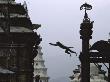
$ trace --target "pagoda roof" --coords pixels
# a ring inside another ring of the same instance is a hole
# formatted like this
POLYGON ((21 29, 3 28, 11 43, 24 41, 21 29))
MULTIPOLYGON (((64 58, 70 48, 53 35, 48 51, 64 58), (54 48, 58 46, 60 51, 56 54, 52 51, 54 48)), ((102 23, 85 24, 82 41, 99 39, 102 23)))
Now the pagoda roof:
MULTIPOLYGON (((31 29, 32 29, 32 25, 33 27, 31 20, 29 18, 25 17, 12 17, 14 18, 10 18, 9 22, 10 26, 25 27, 31 29)), ((5 23, 5 19, 4 18, 0 18, 0 19, 2 22, 1 21, 1 26, 4 26, 2 25, 3 23, 4 21, 5 23)))
MULTIPOLYGON (((23 32, 21 33, 26 32, 33 32, 33 31, 29 29, 24 27, 20 27, 16 26, 17 27, 13 26, 10 26, 10 32, 23 32)), ((0 27, 0 32, 4 32, 5 31, 1 28, 3 27, 0 27)))
POLYGON ((8 8, 9 13, 13 13, 22 14, 26 14, 27 12, 27 11, 24 7, 24 6, 20 4, 16 4, 6 3, 0 3, 0 12, 3 12, 3 8, 5 7, 9 7, 8 8))
POLYGON ((31 28, 32 27, 32 23, 30 19, 25 17, 26 18, 22 17, 24 18, 20 17, 22 18, 14 17, 16 18, 11 18, 10 21, 10 26, 19 26, 31 28))

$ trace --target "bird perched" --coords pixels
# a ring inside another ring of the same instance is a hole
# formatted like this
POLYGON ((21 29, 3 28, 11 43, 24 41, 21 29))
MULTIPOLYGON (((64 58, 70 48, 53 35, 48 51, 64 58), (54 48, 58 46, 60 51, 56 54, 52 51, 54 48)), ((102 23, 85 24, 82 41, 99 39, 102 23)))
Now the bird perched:
POLYGON ((91 50, 96 50, 100 53, 107 56, 110 54, 110 43, 107 41, 102 40, 95 42, 90 49, 91 50))
POLYGON ((71 53, 75 53, 77 57, 77 53, 71 50, 70 48, 74 48, 72 47, 68 47, 59 42, 56 42, 56 44, 50 43, 48 44, 55 46, 59 46, 60 48, 65 49, 65 53, 70 54, 71 57, 71 53))

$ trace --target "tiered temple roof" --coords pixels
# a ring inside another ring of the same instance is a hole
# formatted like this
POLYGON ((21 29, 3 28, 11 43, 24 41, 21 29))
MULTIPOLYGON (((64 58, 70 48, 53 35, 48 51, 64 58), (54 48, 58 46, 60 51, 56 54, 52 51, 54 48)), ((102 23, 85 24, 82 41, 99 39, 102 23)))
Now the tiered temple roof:
POLYGON ((37 51, 36 50, 38 46, 39 45, 41 40, 40 35, 37 35, 37 32, 32 31, 35 29, 37 29, 41 26, 37 24, 32 24, 32 23, 28 15, 28 11, 27 8, 26 3, 22 5, 22 4, 14 2, 16 1, 14 0, 0 0, 0 39, 0 59, 0 82, 32 82, 33 80, 33 70, 34 72, 33 65, 33 60, 36 55, 37 55, 37 51))
MULTIPOLYGON (((2 31, 7 31, 5 30, 6 28, 6 27, 11 30, 12 29, 14 29, 14 28, 10 28, 12 27, 16 27, 15 28, 15 32, 18 31, 16 29, 22 30, 20 31, 22 32, 27 31, 28 32, 32 32, 36 25, 36 29, 40 26, 37 24, 38 25, 32 24, 32 23, 28 15, 28 12, 26 3, 23 4, 23 5, 20 3, 13 2, 16 0, 0 0, 0 29, 4 30, 2 31), (19 27, 27 28, 29 30, 23 29, 19 29, 19 27), (30 30, 32 31, 29 31, 30 30)), ((14 31, 14 30, 12 31, 13 33, 14 31)))
POLYGON ((34 81, 36 78, 36 76, 40 75, 40 81, 43 82, 48 82, 49 77, 48 77, 47 73, 47 69, 44 64, 45 61, 44 60, 42 56, 43 54, 41 51, 42 47, 40 45, 38 49, 38 54, 37 55, 34 59, 34 81))

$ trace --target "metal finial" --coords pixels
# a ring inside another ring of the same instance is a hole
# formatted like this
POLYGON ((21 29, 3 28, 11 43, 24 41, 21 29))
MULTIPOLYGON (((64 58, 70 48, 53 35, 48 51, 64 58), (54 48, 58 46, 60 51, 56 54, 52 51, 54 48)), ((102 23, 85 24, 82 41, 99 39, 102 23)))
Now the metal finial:
POLYGON ((87 12, 87 10, 91 10, 92 8, 92 6, 86 3, 82 5, 81 4, 80 10, 85 9, 85 13, 84 20, 89 20, 87 12))

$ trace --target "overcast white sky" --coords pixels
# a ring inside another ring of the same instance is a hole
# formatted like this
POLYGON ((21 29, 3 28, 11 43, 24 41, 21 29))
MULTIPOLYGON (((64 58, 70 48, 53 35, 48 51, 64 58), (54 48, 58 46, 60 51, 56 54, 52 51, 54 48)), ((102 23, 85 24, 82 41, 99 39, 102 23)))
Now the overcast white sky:
MULTIPOLYGON (((94 21, 94 26, 93 30, 94 30, 93 34, 93 38, 90 43, 93 44, 95 41, 100 40, 102 39, 107 40, 109 37, 108 33, 110 32, 110 0, 26 0, 28 7, 29 14, 31 19, 33 23, 40 24, 42 25, 42 27, 38 29, 38 33, 40 33, 42 37, 43 41, 42 41, 41 45, 43 49, 42 50, 44 54, 43 56, 44 56, 46 66, 48 69, 48 74, 50 77, 51 78, 64 77, 68 77, 72 74, 73 68, 74 70, 77 66, 76 65, 80 63, 77 57, 73 54, 73 55, 70 59, 69 55, 66 55, 63 50, 57 47, 50 46, 48 43, 51 42, 55 43, 56 41, 60 41, 64 44, 68 46, 74 46, 74 48, 73 50, 77 51, 79 53, 81 50, 81 41, 79 33, 80 24, 82 21, 84 13, 84 11, 80 11, 80 5, 81 5, 86 2, 85 1, 92 5, 93 7, 94 8, 90 11, 88 11, 89 16, 91 19, 91 21, 94 21)), ((15 1, 23 3, 24 0, 17 0, 15 1)))

